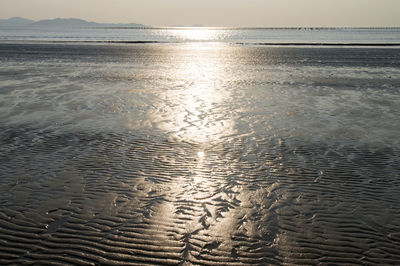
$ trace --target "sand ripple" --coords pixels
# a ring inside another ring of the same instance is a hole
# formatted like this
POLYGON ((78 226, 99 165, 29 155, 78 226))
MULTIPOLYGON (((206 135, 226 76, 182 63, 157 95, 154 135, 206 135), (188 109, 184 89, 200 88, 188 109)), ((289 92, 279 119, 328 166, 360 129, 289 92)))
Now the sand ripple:
POLYGON ((177 264, 181 263, 238 265, 247 264, 339 264, 380 263, 391 264, 400 260, 399 188, 398 174, 400 170, 399 151, 391 148, 342 146, 338 147, 306 143, 290 146, 279 140, 257 140, 249 153, 246 137, 237 138, 234 145, 202 146, 195 144, 120 135, 103 135, 38 133, 34 129, 21 131, 9 129, 3 143, 9 143, 14 148, 2 153, 1 173, 0 250, 0 263, 83 264, 177 264), (198 149, 204 152, 204 158, 197 157, 198 149), (43 140, 39 142, 32 141, 32 135, 43 140), (18 135, 18 145, 12 137, 18 135))
POLYGON ((130 45, 26 44, 0 44, 0 264, 79 265, 277 265, 398 264, 400 260, 400 177, 399 108, 400 53, 396 49, 255 47, 205 44, 187 45, 130 45))

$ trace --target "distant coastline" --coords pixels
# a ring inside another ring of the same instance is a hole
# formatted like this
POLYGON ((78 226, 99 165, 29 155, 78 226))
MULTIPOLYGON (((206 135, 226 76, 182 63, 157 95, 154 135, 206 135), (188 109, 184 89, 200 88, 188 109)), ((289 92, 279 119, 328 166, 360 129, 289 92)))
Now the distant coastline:
POLYGON ((38 20, 38 21, 20 17, 13 17, 8 19, 0 19, 0 27, 75 27, 98 28, 107 28, 124 29, 135 28, 158 29, 180 29, 191 28, 203 30, 204 29, 227 29, 258 30, 262 29, 277 30, 325 30, 348 29, 400 29, 400 27, 385 27, 367 26, 363 27, 345 26, 338 27, 322 26, 315 27, 315 26, 305 26, 279 27, 269 26, 263 27, 262 26, 256 27, 238 27, 216 26, 208 26, 201 24, 185 25, 155 26, 136 23, 106 23, 89 21, 77 18, 59 18, 38 20))
POLYGON ((20 17, 14 17, 7 19, 0 19, 0 27, 119 27, 142 28, 146 28, 151 27, 143 24, 133 23, 102 23, 87 21, 82 19, 72 18, 62 18, 48 19, 36 21, 20 17))

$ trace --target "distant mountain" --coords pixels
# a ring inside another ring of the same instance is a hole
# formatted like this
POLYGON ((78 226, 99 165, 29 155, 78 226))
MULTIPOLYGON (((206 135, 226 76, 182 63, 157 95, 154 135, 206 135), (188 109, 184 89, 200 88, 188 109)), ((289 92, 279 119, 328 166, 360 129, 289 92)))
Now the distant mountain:
POLYGON ((58 18, 54 19, 46 20, 41 20, 37 22, 32 23, 31 25, 33 26, 54 27, 147 27, 146 25, 133 23, 123 24, 113 24, 105 23, 89 22, 85 20, 81 19, 71 18, 67 19, 63 18, 58 18))
POLYGON ((45 20, 35 21, 27 19, 15 17, 16 18, 4 19, 0 19, 0 26, 18 26, 41 27, 141 27, 139 28, 145 27, 149 27, 142 24, 131 23, 125 24, 113 24, 105 23, 89 22, 83 19, 69 18, 68 19, 64 18, 49 19, 45 20))
POLYGON ((75 19, 73 18, 69 19, 58 18, 54 19, 42 20, 35 22, 32 23, 31 26, 42 26, 49 27, 47 26, 58 27, 62 26, 77 27, 94 26, 98 23, 90 22, 88 22, 84 20, 80 19, 75 19))
POLYGON ((23 26, 31 24, 35 21, 32 20, 19 17, 11 17, 13 18, 5 19, 0 19, 0 26, 23 26))

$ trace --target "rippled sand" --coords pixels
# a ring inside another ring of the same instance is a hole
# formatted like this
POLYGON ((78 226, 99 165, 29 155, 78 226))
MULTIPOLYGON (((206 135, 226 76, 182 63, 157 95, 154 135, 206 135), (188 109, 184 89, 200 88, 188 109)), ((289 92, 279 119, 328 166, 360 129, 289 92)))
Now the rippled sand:
POLYGON ((400 260, 400 91, 400 54, 398 49, 354 48, 293 48, 207 44, 125 45, 0 44, 0 264, 156 264, 219 265, 272 264, 397 264, 400 260))

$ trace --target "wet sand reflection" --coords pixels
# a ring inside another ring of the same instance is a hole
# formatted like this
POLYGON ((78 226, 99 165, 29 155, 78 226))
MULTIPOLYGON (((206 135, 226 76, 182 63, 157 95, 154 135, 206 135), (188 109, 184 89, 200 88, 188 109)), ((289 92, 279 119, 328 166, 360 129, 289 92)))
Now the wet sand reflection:
POLYGON ((223 87, 223 81, 231 76, 229 65, 220 57, 219 52, 224 47, 198 44, 194 44, 185 46, 176 57, 171 57, 169 63, 171 66, 170 70, 165 74, 173 80, 176 85, 172 88, 165 90, 159 97, 160 99, 148 113, 149 120, 156 124, 157 127, 167 132, 167 134, 183 141, 198 143, 202 143, 206 145, 216 144, 223 136, 233 134, 234 130, 234 122, 231 118, 226 106, 232 99, 229 91, 223 87))
POLYGON ((14 73, 1 82, 5 87, 0 129, 0 264, 6 264, 163 265, 235 265, 396 264, 400 259, 400 177, 399 135, 399 68, 391 67, 399 61, 400 52, 391 49, 303 48, 217 45, 200 43, 193 45, 80 45, 36 44, 0 45, 0 52, 9 56, 2 73, 14 73), (27 56, 31 60, 21 64, 21 56, 27 56), (368 79, 357 78, 363 71, 368 79))

